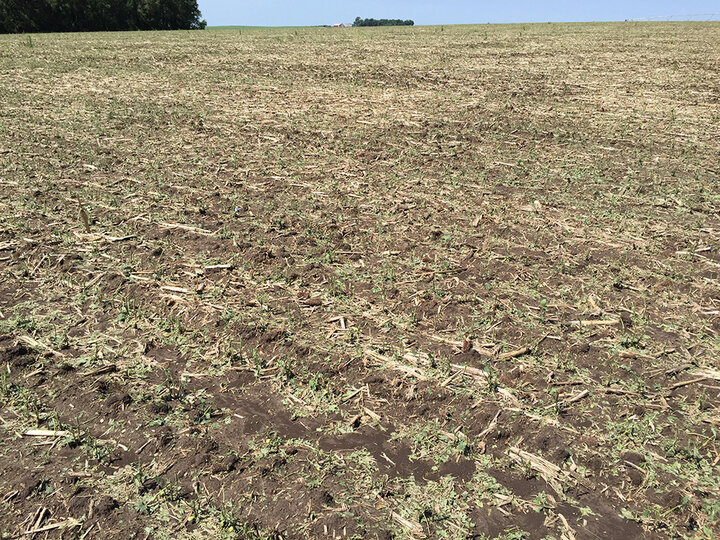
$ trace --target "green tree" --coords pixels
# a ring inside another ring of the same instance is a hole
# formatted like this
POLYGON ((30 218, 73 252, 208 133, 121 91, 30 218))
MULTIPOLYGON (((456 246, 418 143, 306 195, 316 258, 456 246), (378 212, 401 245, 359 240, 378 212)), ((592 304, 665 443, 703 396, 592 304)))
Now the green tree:
POLYGON ((196 0, 0 0, 0 33, 118 30, 150 30, 203 29, 207 23, 201 19, 201 14, 196 0))
POLYGON ((414 26, 414 21, 410 20, 390 19, 375 19, 373 18, 363 19, 357 16, 353 24, 354 27, 373 26, 414 26))

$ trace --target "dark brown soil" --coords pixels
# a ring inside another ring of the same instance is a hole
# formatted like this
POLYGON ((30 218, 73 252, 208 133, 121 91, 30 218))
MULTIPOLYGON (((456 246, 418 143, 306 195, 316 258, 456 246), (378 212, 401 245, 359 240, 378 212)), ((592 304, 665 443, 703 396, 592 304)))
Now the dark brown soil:
POLYGON ((0 141, 0 534, 4 538, 646 538, 713 537, 720 517, 717 433, 720 384, 719 245, 717 24, 519 25, 334 32, 324 30, 41 36, 33 48, 1 35, 0 141), (91 217, 89 232, 78 217, 80 204, 91 217))

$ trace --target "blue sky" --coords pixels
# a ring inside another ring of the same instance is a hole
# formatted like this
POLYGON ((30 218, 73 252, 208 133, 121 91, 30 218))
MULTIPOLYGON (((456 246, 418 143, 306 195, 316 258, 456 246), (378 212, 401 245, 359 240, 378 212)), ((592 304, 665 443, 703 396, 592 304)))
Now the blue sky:
POLYGON ((212 25, 298 26, 352 22, 357 15, 363 17, 412 19, 418 24, 441 24, 568 21, 603 21, 650 18, 695 18, 699 15, 714 14, 713 20, 720 19, 720 0, 685 0, 681 2, 666 0, 518 0, 493 1, 451 0, 442 1, 420 0, 356 0, 340 1, 318 0, 276 0, 254 1, 228 0, 199 0, 199 6, 205 19, 212 25))

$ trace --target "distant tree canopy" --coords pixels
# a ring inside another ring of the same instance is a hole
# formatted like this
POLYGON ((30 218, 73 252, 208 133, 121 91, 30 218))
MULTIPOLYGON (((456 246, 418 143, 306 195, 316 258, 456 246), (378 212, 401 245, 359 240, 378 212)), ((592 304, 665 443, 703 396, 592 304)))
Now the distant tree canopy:
POLYGON ((140 30, 204 29, 207 23, 200 19, 201 14, 196 0, 0 0, 0 33, 50 32, 140 30))
POLYGON ((414 26, 414 20, 386 19, 376 19, 370 18, 364 19, 357 17, 353 24, 354 27, 377 26, 414 26))

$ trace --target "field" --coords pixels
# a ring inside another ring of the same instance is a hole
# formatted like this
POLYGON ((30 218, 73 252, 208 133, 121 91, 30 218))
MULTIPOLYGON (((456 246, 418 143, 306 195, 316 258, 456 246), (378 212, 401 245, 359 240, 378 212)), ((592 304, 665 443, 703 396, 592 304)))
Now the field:
POLYGON ((720 47, 720 23, 616 23, 349 29, 253 29, 194 32, 0 36, 0 534, 2 538, 548 538, 712 538, 720 529, 720 47))

